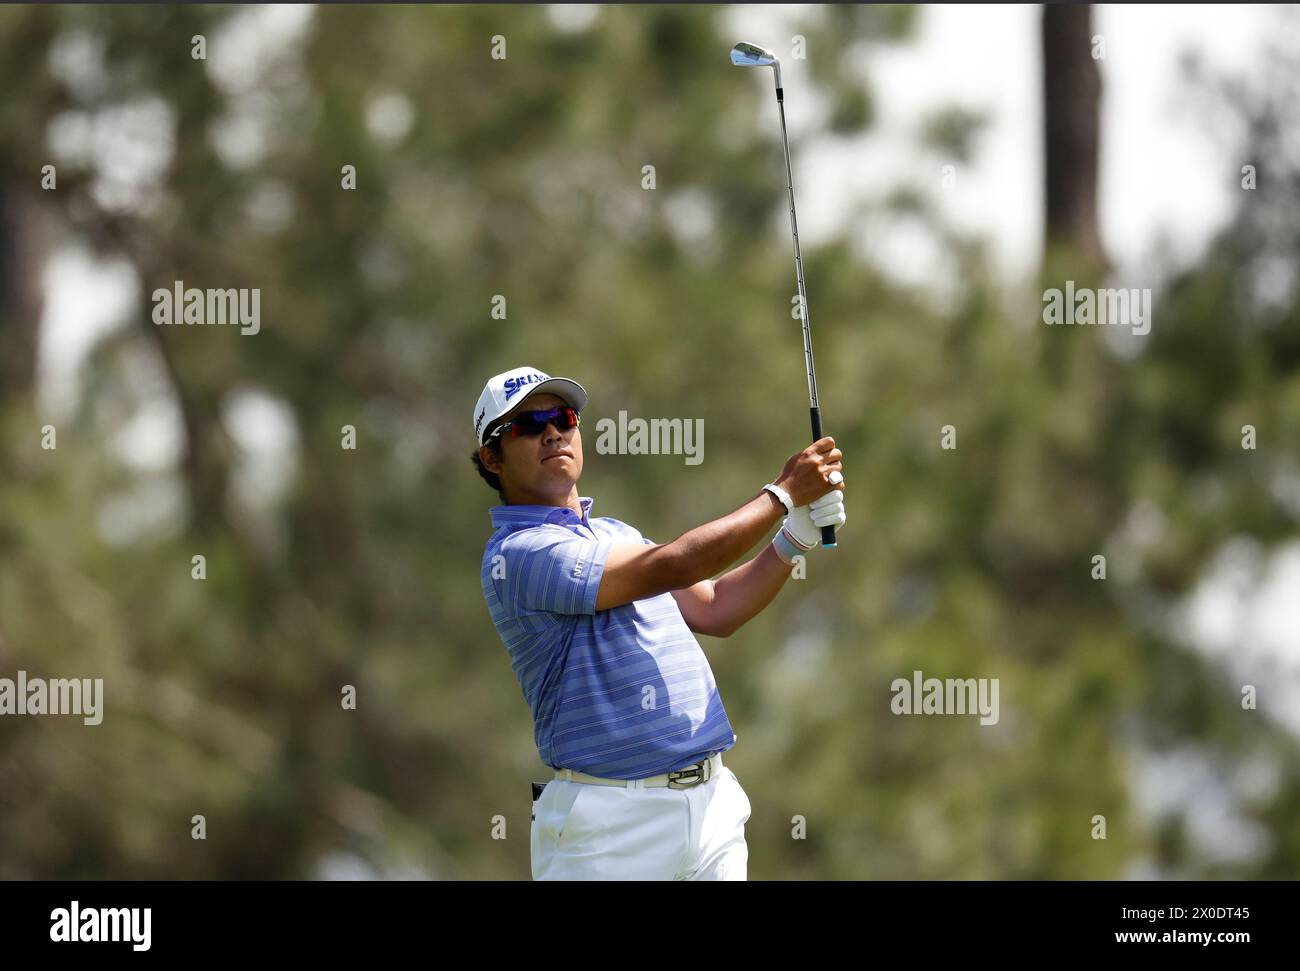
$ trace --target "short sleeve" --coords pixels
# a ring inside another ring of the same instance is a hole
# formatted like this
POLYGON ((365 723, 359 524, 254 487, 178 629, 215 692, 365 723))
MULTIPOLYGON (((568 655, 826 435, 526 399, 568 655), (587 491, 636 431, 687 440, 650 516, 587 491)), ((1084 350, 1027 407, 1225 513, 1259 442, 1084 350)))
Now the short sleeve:
POLYGON ((607 537, 592 539, 581 537, 561 527, 540 527, 514 533, 503 545, 506 572, 505 583, 512 588, 514 601, 523 609, 564 614, 594 614, 601 579, 613 540, 607 537))

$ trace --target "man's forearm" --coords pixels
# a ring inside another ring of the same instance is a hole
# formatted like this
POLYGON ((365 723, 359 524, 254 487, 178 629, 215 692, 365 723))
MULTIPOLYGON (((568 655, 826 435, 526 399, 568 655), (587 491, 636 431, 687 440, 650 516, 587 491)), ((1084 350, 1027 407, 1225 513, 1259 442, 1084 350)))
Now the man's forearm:
POLYGON ((781 560, 774 548, 769 544, 759 555, 714 581, 713 590, 712 615, 721 636, 728 636, 761 611, 769 604, 792 574, 792 567, 781 560))
MULTIPOLYGON (((713 576, 733 563, 762 539, 787 514, 784 506, 770 491, 762 490, 759 494, 733 512, 689 531, 668 544, 673 560, 680 563, 681 586, 688 586, 713 576)), ((780 564, 779 557, 773 556, 780 564)))

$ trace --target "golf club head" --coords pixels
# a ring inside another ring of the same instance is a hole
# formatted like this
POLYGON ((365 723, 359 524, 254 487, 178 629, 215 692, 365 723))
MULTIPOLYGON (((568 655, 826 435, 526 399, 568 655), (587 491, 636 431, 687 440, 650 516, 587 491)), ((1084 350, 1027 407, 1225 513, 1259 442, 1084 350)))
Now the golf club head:
POLYGON ((748 42, 740 42, 734 46, 730 53, 731 61, 735 66, 746 67, 758 67, 773 66, 775 74, 775 80, 777 88, 781 87, 779 60, 773 52, 748 42))

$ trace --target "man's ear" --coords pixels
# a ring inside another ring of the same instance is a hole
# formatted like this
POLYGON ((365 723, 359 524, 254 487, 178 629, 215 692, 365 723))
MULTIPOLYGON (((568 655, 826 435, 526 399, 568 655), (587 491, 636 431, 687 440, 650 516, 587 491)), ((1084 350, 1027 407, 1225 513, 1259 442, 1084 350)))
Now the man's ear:
POLYGON ((501 467, 502 458, 489 446, 480 446, 479 453, 480 460, 489 471, 495 474, 499 474, 501 467))

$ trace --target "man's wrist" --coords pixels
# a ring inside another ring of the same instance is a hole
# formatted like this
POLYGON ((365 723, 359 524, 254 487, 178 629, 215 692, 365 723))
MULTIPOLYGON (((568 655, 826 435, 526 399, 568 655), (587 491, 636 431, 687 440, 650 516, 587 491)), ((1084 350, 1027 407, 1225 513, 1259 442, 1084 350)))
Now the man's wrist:
POLYGON ((792 564, 795 556, 804 555, 807 551, 796 546, 788 537, 784 529, 777 532, 772 541, 772 546, 778 557, 787 565, 792 564))
POLYGON ((788 492, 775 483, 768 483, 762 489, 775 499, 784 515, 789 515, 794 509, 793 502, 788 492))

